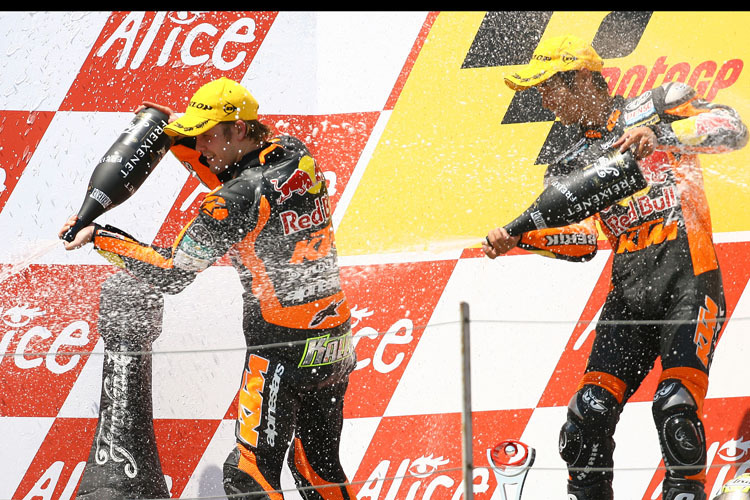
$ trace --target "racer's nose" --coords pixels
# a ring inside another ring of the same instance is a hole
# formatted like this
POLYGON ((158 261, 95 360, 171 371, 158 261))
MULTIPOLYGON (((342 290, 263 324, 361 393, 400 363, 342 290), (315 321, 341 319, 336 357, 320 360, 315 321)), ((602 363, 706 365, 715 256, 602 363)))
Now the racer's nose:
POLYGON ((553 109, 555 98, 554 100, 553 93, 549 89, 540 86, 537 89, 539 92, 541 99, 542 106, 547 110, 554 111, 553 109))
POLYGON ((205 135, 206 134, 200 134, 196 136, 196 144, 195 148, 199 153, 204 154, 206 153, 207 141, 205 135))

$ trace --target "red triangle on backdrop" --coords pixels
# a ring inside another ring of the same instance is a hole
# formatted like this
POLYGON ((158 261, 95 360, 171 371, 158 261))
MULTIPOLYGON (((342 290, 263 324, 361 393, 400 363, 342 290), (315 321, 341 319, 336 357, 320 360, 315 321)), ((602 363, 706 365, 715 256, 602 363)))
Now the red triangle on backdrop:
POLYGON ((43 136, 46 132, 55 113, 38 111, 12 111, 4 110, 0 118, 0 167, 0 210, 1 212, 43 136))
MULTIPOLYGON (((82 476, 82 465, 88 458, 97 422, 95 418, 57 418, 53 424, 18 488, 14 498, 23 498, 31 492, 48 494, 55 492, 46 498, 61 498, 62 493, 74 493, 82 476)), ((155 419, 154 424, 157 446, 161 460, 163 473, 172 479, 171 494, 173 498, 179 498, 221 422, 217 420, 155 419)))
POLYGON ((55 417, 64 403, 88 358, 99 338, 97 323, 100 284, 115 270, 109 266, 83 266, 39 265, 34 264, 5 280, 0 288, 0 324, 2 328, 0 347, 6 355, 0 358, 3 373, 0 394, 0 416, 55 417), (47 390, 28 390, 43 387, 47 390))
POLYGON ((17 489, 13 498, 24 498, 33 492, 32 500, 43 498, 61 499, 62 495, 72 494, 77 488, 82 472, 82 464, 87 460, 97 423, 96 419, 86 418, 56 418, 17 489), (44 496, 38 496, 42 492, 44 496))
POLYGON ((221 76, 240 81, 245 74, 278 14, 270 11, 256 12, 206 11, 198 13, 187 11, 157 12, 116 11, 111 14, 83 64, 77 76, 59 109, 63 111, 133 111, 146 100, 183 111, 190 97, 205 83, 221 76), (217 67, 216 61, 222 61, 223 67, 217 67))

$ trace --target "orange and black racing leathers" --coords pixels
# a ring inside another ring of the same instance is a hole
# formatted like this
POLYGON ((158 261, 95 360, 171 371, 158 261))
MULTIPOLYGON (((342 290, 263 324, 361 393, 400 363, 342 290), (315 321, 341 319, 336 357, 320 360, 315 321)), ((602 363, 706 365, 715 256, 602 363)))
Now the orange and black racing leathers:
POLYGON ((519 247, 544 255, 571 260, 589 260, 597 250, 597 222, 612 248, 611 286, 597 324, 595 340, 583 378, 569 405, 568 418, 560 434, 560 453, 569 466, 569 492, 576 498, 611 498, 613 437, 621 409, 660 356, 663 370, 653 404, 653 415, 657 427, 664 460, 668 470, 664 484, 664 498, 674 498, 682 492, 701 498, 705 476, 706 446, 701 418, 714 347, 725 316, 725 301, 698 154, 727 152, 743 147, 747 141, 747 129, 733 109, 700 99, 692 88, 680 83, 668 83, 634 98, 616 97, 607 125, 599 129, 581 131, 580 140, 548 165, 544 183, 586 165, 604 154, 626 130, 647 125, 657 134, 657 151, 639 163, 649 186, 584 221, 561 228, 536 230, 522 234, 519 247))
POLYGON ((343 419, 343 403, 349 375, 356 363, 351 337, 349 308, 341 284, 328 195, 323 175, 307 148, 296 138, 280 135, 245 156, 217 178, 202 163, 189 138, 180 139, 172 148, 173 153, 212 190, 204 197, 198 214, 180 233, 171 248, 163 249, 144 244, 111 227, 96 228, 94 242, 96 249, 157 290, 172 293, 185 287, 199 273, 228 253, 244 288, 244 331, 248 349, 239 394, 236 427, 237 445, 224 464, 224 486, 227 494, 265 493, 252 498, 281 499, 280 476, 287 448, 290 468, 305 498, 354 498, 345 476, 339 460, 339 442, 343 419))

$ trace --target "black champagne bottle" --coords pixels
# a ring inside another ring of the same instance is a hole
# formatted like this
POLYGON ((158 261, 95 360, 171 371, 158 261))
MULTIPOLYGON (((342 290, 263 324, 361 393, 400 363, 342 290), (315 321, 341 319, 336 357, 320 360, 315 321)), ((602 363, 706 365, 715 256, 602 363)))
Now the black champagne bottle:
POLYGON ((96 165, 89 181, 87 191, 78 214, 78 220, 61 238, 66 241, 71 242, 80 229, 88 225, 105 212, 119 205, 132 196, 167 152, 171 144, 171 138, 163 131, 168 122, 168 115, 156 109, 148 107, 140 111, 96 165))
POLYGON ((529 208, 504 227, 512 237, 528 231, 547 228, 559 227, 578 222, 645 188, 647 183, 631 151, 621 152, 614 150, 607 153, 592 163, 565 176, 553 179, 529 208))

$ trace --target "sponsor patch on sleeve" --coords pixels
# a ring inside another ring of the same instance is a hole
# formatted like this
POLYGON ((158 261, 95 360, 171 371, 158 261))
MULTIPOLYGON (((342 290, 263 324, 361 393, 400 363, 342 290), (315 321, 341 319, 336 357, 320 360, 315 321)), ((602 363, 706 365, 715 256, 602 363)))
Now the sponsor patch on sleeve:
POLYGON ((176 250, 173 259, 174 266, 181 269, 199 272, 204 270, 210 266, 214 260, 213 250, 201 244, 186 234, 183 238, 176 250))
POLYGON ((218 195, 208 195, 201 205, 201 211, 213 218, 220 221, 225 219, 228 215, 228 211, 226 201, 224 198, 218 195))

